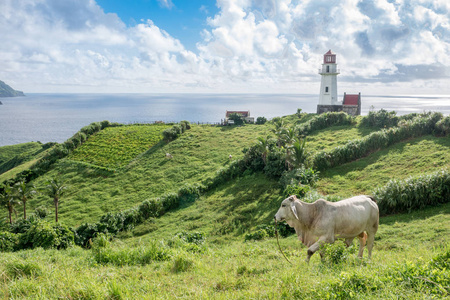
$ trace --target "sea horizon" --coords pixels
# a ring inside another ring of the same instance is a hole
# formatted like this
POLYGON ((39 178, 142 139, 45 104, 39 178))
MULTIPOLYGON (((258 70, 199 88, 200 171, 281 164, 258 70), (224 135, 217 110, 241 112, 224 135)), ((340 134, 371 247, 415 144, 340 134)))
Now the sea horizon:
MULTIPOLYGON (((26 97, 0 98, 4 105, 0 105, 0 146, 10 145, 34 141, 47 142, 62 142, 68 139, 80 129, 93 122, 106 120, 125 124, 142 123, 151 123, 156 121, 171 122, 178 122, 182 120, 187 120, 194 123, 220 123, 225 117, 226 110, 250 110, 252 116, 256 118, 262 116, 268 119, 296 113, 298 108, 307 113, 315 113, 319 98, 319 94, 269 93, 123 93, 26 93, 26 97)), ((381 110, 396 111, 398 115, 402 115, 415 112, 438 111, 446 115, 450 114, 450 95, 366 95, 362 94, 362 103, 361 114, 365 115, 371 110, 381 110)), ((344 95, 339 95, 340 100, 344 95)))

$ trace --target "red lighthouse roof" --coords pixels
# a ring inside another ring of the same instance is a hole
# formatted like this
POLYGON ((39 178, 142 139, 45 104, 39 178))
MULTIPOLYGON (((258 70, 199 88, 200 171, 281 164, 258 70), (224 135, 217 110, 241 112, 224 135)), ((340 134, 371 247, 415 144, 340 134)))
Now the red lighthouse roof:
POLYGON ((336 54, 332 53, 331 49, 326 53, 324 55, 324 61, 323 59, 324 64, 329 63, 336 63, 336 54))

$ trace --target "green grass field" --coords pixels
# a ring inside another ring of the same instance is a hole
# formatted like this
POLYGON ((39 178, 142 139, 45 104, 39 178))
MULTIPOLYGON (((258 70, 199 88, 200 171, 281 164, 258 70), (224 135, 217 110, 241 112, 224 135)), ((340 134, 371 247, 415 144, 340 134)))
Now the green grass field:
MULTIPOLYGON (((405 214, 382 217, 371 261, 356 258, 356 245, 346 250, 336 243, 333 251, 339 254, 337 263, 322 262, 318 253, 306 264, 306 248, 292 235, 280 240, 281 247, 294 265, 287 263, 279 252, 276 239, 267 237, 259 241, 245 241, 245 235, 256 231, 259 225, 270 225, 282 199, 282 191, 278 181, 259 173, 247 173, 203 193, 196 201, 188 202, 158 218, 150 218, 130 231, 122 232, 112 241, 93 240, 93 249, 87 250, 75 247, 60 251, 37 249, 1 254, 0 261, 0 298, 9 299, 165 299, 169 298, 206 299, 435 299, 450 298, 450 203, 405 214), (186 233, 201 233, 207 240, 197 244, 178 237, 186 233)), ((219 169, 227 167, 232 161, 243 157, 242 149, 253 145, 259 136, 271 135, 272 124, 219 127, 196 125, 169 144, 156 138, 163 127, 130 125, 108 128, 94 135, 68 157, 58 161, 48 173, 33 182, 42 187, 49 178, 59 178, 69 187, 60 206, 60 221, 71 226, 97 221, 102 214, 128 209, 147 199, 176 191, 185 184, 193 184, 214 176, 219 169), (165 158, 168 152, 173 158, 165 158)), ((322 172, 316 188, 320 193, 334 197, 342 197, 371 192, 391 179, 403 179, 450 167, 450 138, 427 135, 399 143, 347 164, 322 172)), ((361 127, 357 123, 353 125, 331 127, 314 132, 306 138, 308 151, 313 154, 370 134, 375 130, 361 127)), ((27 202, 30 212, 43 204, 51 209, 51 199, 41 195, 27 202)), ((305 121, 313 116, 308 115, 301 119, 294 115, 284 118, 288 125, 305 121)))

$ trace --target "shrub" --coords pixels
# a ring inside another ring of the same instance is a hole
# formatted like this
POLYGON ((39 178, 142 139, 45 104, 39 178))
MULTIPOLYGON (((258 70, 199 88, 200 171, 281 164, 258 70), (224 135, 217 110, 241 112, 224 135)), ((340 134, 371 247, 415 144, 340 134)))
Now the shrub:
POLYGON ((336 240, 333 244, 325 243, 321 245, 320 250, 322 257, 322 262, 330 264, 338 264, 346 261, 350 255, 356 253, 356 249, 353 245, 347 248, 345 244, 342 240, 336 240))
POLYGON ((409 212, 416 209, 421 209, 427 206, 436 205, 442 203, 446 203, 450 201, 450 173, 445 169, 434 173, 404 180, 391 180, 383 187, 378 188, 372 193, 377 200, 380 211, 380 214, 396 213, 403 212, 409 212))
POLYGON ((7 232, 0 232, 0 252, 9 252, 14 251, 17 247, 19 243, 19 235, 13 233, 7 232))
POLYGON ((323 129, 331 126, 348 125, 352 124, 353 120, 353 117, 344 112, 328 112, 319 115, 308 121, 302 124, 297 127, 298 135, 307 135, 313 131, 323 129))
POLYGON ((293 185, 288 185, 284 188, 283 193, 283 197, 286 198, 290 196, 291 195, 296 195, 299 199, 304 197, 310 190, 310 188, 308 185, 296 184, 291 184, 293 185))
POLYGON ((232 113, 228 118, 229 120, 233 120, 234 121, 234 125, 242 125, 244 124, 244 120, 242 116, 241 115, 236 113, 232 113))
POLYGON ((181 134, 185 132, 185 130, 190 129, 190 123, 187 121, 183 121, 179 123, 181 124, 176 124, 174 125, 170 128, 163 131, 163 140, 167 142, 173 141, 174 140, 180 136, 181 134))
POLYGON ((194 232, 190 233, 190 232, 183 231, 178 233, 177 232, 176 236, 187 243, 193 243, 191 244, 201 245, 205 242, 206 238, 204 234, 200 232, 194 232))
POLYGON ((24 233, 20 235, 18 249, 31 249, 39 247, 46 249, 53 248, 60 249, 64 249, 71 246, 74 240, 74 233, 66 226, 59 224, 52 225, 44 220, 37 220, 32 223, 29 229, 24 233))
POLYGON ((399 121, 399 117, 397 115, 396 117, 396 112, 394 111, 389 112, 383 109, 382 109, 378 111, 370 111, 367 116, 364 116, 361 120, 361 125, 363 126, 381 128, 388 128, 392 127, 397 126, 399 121))
POLYGON ((304 168, 299 168, 289 171, 285 171, 282 175, 279 181, 282 187, 286 187, 288 185, 292 185, 299 184, 308 185, 312 187, 314 187, 319 178, 319 172, 311 168, 306 169, 304 168))
POLYGON ((264 168, 264 173, 268 176, 274 178, 280 178, 285 171, 287 170, 286 161, 286 154, 280 150, 270 152, 267 158, 266 166, 264 168))
POLYGON ((267 121, 268 120, 264 117, 257 117, 256 122, 255 124, 260 125, 262 125, 266 123, 267 121))
POLYGON ((447 116, 436 123, 436 126, 437 134, 442 135, 449 135, 450 133, 450 116, 447 116))

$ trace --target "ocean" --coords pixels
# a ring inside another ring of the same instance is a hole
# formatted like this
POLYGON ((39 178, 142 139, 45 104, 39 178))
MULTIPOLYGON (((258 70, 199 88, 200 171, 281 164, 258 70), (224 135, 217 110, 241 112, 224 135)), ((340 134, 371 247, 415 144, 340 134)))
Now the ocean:
MULTIPOLYGON (((312 113, 317 111, 318 95, 287 94, 28 94, 24 97, 1 98, 0 113, 0 146, 11 145, 33 141, 48 142, 62 142, 69 138, 81 128, 93 122, 107 120, 126 124, 133 123, 151 123, 156 121, 173 122, 184 120, 197 123, 217 123, 224 119, 226 110, 250 110, 251 116, 263 116, 269 119, 278 116, 293 114, 300 108, 303 112, 312 113)), ((446 115, 450 114, 450 96, 366 96, 362 95, 362 115, 366 115, 372 109, 377 110, 381 109, 394 110, 400 115, 416 112, 431 111, 439 111, 446 115)))

